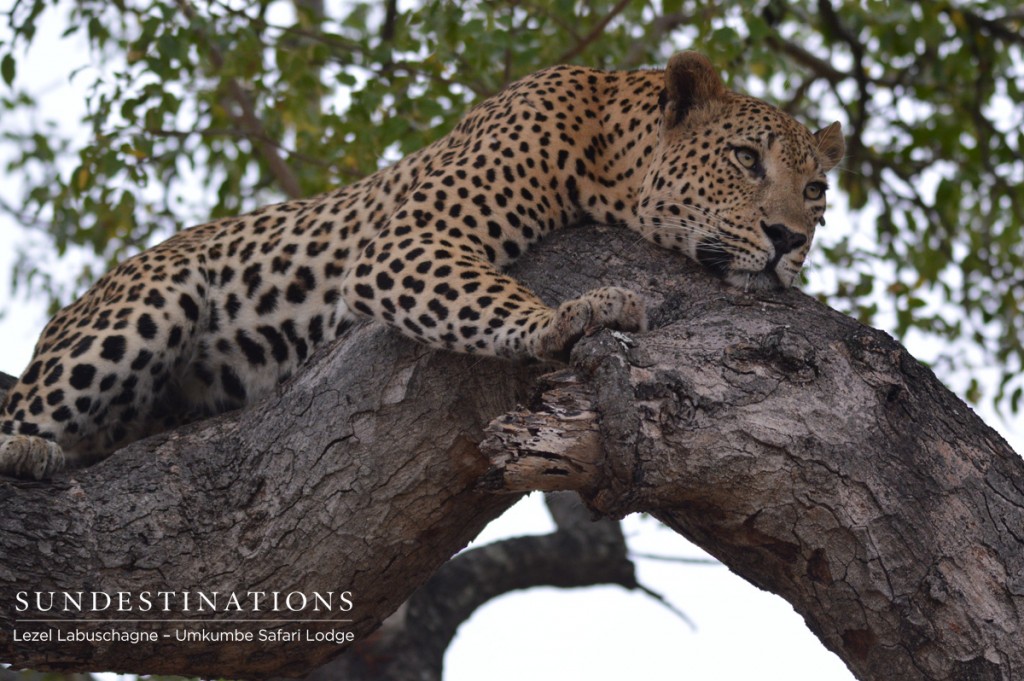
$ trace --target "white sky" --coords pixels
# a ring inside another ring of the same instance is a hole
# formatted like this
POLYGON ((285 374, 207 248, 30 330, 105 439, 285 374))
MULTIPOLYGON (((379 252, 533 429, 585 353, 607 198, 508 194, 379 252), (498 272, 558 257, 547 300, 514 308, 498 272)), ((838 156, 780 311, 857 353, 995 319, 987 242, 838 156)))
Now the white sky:
MULTIPOLYGON (((570 591, 542 589, 507 596, 487 604, 462 627, 446 658, 447 681, 544 679, 597 681, 627 678, 651 680, 692 678, 707 681, 845 681, 854 678, 837 657, 825 650, 786 601, 758 590, 720 566, 692 566, 642 559, 637 561, 640 582, 660 593, 696 623, 697 631, 647 596, 612 587, 570 591)), ((16 375, 28 364, 33 344, 46 320, 37 303, 11 299, 9 286, 13 245, 33 236, 0 214, 0 306, 8 311, 0 323, 0 370, 16 375)), ((62 112, 71 126, 80 112, 81 79, 76 87, 66 86, 67 68, 85 60, 82 44, 57 40, 61 19, 49 10, 35 48, 19 65, 19 74, 32 73, 48 113, 62 112)), ((652 520, 632 516, 624 521, 633 551, 670 556, 705 556, 700 550, 652 520)), ((486 530, 479 541, 551 530, 540 495, 535 493, 486 530)), ((985 405, 979 411, 985 420, 1003 433, 1018 452, 1024 451, 1024 424, 1020 417, 1006 425, 985 405)), ((869 229, 857 230, 848 213, 832 209, 828 229, 835 233, 874 233, 869 229)), ((16 178, 3 178, 0 193, 13 200, 16 178)), ((26 121, 0 120, 0 130, 25 125, 26 121)), ((920 356, 929 356, 934 348, 910 348, 920 356)), ((0 40, 7 38, 6 26, 0 26, 0 40)), ((0 146, 0 164, 7 159, 0 146)))

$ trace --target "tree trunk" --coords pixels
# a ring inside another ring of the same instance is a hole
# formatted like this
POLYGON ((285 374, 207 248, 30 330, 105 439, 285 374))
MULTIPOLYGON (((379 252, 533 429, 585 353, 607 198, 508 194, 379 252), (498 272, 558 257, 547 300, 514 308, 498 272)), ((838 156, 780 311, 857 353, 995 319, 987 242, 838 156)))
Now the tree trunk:
POLYGON ((628 285, 648 297, 654 330, 646 334, 599 333, 576 346, 572 368, 538 380, 554 367, 432 352, 373 325, 361 325, 273 395, 250 408, 134 444, 102 463, 49 484, 0 482, 0 660, 35 669, 143 672, 256 678, 307 674, 344 648, 370 668, 384 631, 371 635, 439 566, 528 489, 575 489, 592 509, 611 517, 645 510, 700 545, 752 583, 785 597, 860 679, 1020 679, 1024 674, 1021 616, 1024 611, 1024 463, 1003 441, 889 337, 839 314, 797 291, 746 293, 726 288, 680 258, 621 230, 589 228, 556 233, 526 258, 516 274, 549 301, 564 299, 596 285, 628 285), (182 612, 182 593, 351 593, 352 611, 300 612, 301 618, 348 619, 352 622, 287 624, 284 629, 354 632, 356 643, 179 642, 174 630, 257 631, 290 614, 262 611, 182 612), (28 591, 129 593, 135 612, 61 613, 18 612, 16 594, 28 591), (11 633, 45 631, 154 631, 171 636, 146 645, 18 641, 11 633), (177 602, 140 613, 139 593, 176 592, 177 602), (85 618, 161 620, 142 624, 82 624, 85 618), (62 616, 79 623, 43 626, 25 619, 62 616), (204 625, 169 622, 190 617, 211 622, 204 625))

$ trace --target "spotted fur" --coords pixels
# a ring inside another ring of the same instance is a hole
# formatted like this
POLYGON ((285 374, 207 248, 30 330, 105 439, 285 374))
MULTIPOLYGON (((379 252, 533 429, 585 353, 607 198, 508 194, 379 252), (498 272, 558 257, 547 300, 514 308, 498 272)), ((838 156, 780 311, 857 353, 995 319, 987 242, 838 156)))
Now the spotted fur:
POLYGON ((286 202, 188 229, 121 264, 47 324, 30 364, 0 409, 0 473, 46 479, 68 464, 84 465, 135 439, 188 420, 245 405, 293 373, 318 346, 339 336, 357 316, 373 317, 432 347, 508 357, 562 358, 581 335, 603 325, 633 331, 644 327, 644 306, 633 292, 617 288, 597 289, 552 309, 501 270, 547 233, 569 225, 592 222, 624 224, 665 247, 681 251, 737 286, 789 286, 797 276, 825 207, 825 173, 838 163, 844 149, 838 123, 814 134, 766 102, 727 91, 706 58, 694 53, 679 53, 664 71, 606 72, 571 66, 553 67, 520 80, 477 107, 445 138, 360 182, 314 198, 286 202))

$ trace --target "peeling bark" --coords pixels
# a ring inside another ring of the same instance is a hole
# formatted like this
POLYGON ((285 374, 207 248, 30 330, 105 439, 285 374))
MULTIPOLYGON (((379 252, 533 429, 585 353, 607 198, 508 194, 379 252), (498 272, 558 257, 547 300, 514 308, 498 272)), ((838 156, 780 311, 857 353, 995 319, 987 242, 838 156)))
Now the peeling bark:
POLYGON ((353 591, 355 644, 348 658, 365 654, 378 626, 486 523, 530 489, 575 489, 593 510, 611 517, 645 510, 706 549, 746 579, 789 600, 816 634, 862 679, 1015 679, 1024 676, 1021 618, 1024 606, 1024 463, 1004 442, 888 336, 836 313, 797 291, 748 293, 727 289, 680 258, 614 229, 561 231, 528 256, 517 275, 549 301, 564 299, 598 285, 628 285, 648 297, 655 330, 629 338, 603 331, 577 345, 570 370, 538 381, 548 367, 431 352, 374 326, 361 326, 274 395, 249 409, 135 444, 101 464, 47 485, 0 482, 0 658, 20 666, 60 670, 94 669, 260 678, 308 673, 338 652, 334 645, 159 644, 147 647, 26 644, 11 640, 16 590, 353 591))

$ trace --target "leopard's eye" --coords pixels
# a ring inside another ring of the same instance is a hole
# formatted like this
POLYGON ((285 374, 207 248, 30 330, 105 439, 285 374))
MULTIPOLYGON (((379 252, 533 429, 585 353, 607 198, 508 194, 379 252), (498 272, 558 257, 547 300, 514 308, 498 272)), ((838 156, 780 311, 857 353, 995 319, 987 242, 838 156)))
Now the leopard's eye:
POLYGON ((807 200, 814 201, 821 199, 825 194, 827 187, 823 182, 812 182, 807 185, 804 190, 804 196, 807 200))
POLYGON ((734 154, 738 162, 744 167, 753 170, 759 163, 758 153, 753 150, 745 147, 738 147, 734 150, 734 154))

